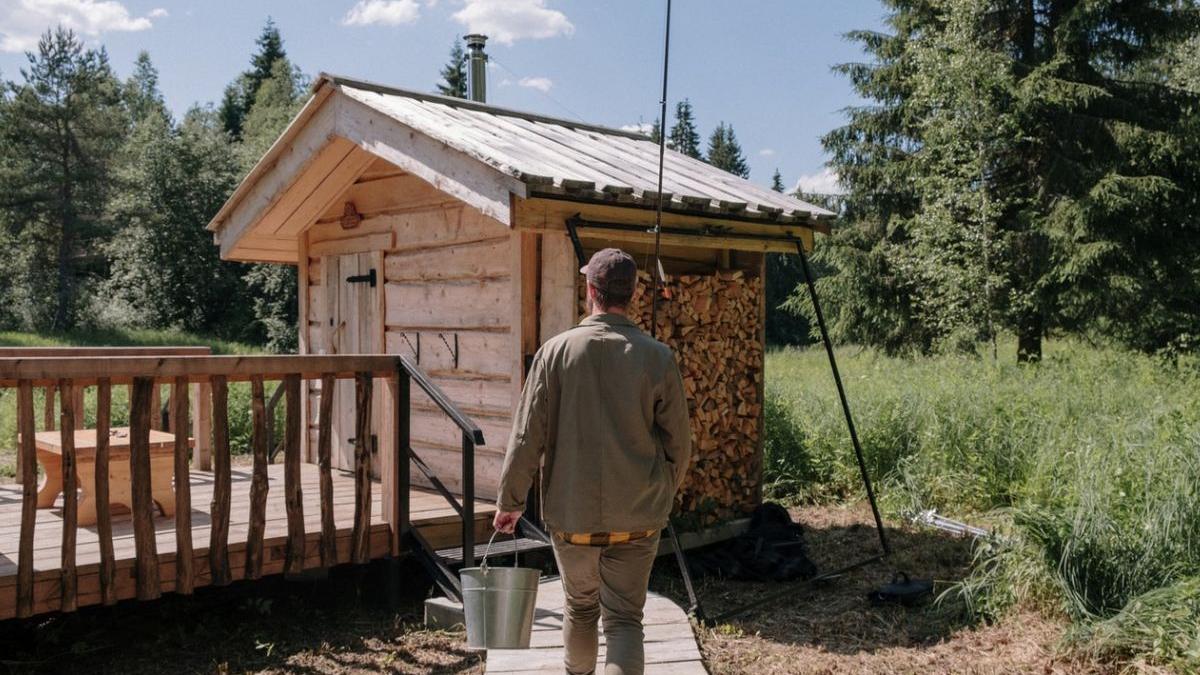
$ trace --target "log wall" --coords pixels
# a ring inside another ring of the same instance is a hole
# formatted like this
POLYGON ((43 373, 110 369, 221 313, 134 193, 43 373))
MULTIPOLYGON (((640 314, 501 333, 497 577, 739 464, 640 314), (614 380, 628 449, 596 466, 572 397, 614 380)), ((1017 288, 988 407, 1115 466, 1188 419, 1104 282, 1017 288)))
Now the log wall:
MULTIPOLYGON (((378 328, 384 353, 419 357, 419 365, 483 429, 488 445, 476 449, 476 491, 483 498, 494 496, 511 423, 515 344, 513 296, 516 238, 507 227, 410 176, 387 170, 384 162, 377 171, 366 173, 306 234, 308 269, 301 276, 307 308, 307 350, 317 354, 328 348, 328 336, 322 324, 322 256, 367 251, 383 251, 379 282, 382 323, 378 328), (340 219, 346 202, 353 203, 363 220, 348 230, 340 219)), ((459 486, 461 433, 422 392, 414 389, 411 424, 412 448, 452 490, 459 486)), ((315 462, 319 388, 314 385, 308 393, 308 458, 315 462)), ((375 417, 381 457, 387 449, 387 419, 375 417)), ((380 391, 383 407, 391 396, 380 391)), ((414 472, 413 480, 420 485, 424 478, 414 472)))

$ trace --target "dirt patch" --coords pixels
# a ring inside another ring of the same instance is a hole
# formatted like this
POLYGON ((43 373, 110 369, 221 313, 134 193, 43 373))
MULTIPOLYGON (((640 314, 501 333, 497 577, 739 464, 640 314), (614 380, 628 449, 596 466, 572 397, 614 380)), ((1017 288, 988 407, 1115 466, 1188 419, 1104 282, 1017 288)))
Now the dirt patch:
POLYGON ((289 582, 277 577, 221 589, 201 588, 193 598, 165 595, 160 601, 147 603, 126 602, 112 608, 88 608, 74 614, 0 623, 0 663, 11 673, 87 672, 100 674, 203 673, 375 673, 436 674, 483 673, 483 657, 466 649, 464 633, 425 630, 421 625, 421 596, 418 570, 403 570, 407 594, 392 605, 387 599, 387 563, 377 563, 367 568, 336 568, 327 582, 289 582))
MULTIPOLYGON (((1018 613, 995 625, 971 625, 961 606, 952 600, 911 608, 870 606, 865 597, 870 590, 890 580, 895 571, 904 571, 915 577, 934 579, 939 594, 967 572, 971 555, 970 542, 927 530, 889 529, 894 553, 887 561, 856 570, 821 585, 793 584, 794 594, 697 633, 706 662, 713 674, 838 673, 1111 673, 1116 668, 1071 657, 1058 648, 1065 625, 1031 613, 1018 613)), ((831 570, 879 551, 869 509, 860 506, 852 508, 795 508, 792 515, 805 526, 810 553, 820 570, 831 570)), ((706 580, 699 585, 705 611, 711 616, 789 586, 773 584, 706 580)), ((682 588, 669 565, 661 563, 654 583, 682 601, 682 588)))

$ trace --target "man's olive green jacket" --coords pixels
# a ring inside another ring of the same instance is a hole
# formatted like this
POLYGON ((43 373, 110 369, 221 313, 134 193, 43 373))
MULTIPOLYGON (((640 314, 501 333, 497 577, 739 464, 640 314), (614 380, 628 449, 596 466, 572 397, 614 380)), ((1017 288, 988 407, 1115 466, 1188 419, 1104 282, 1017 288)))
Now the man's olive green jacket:
POLYGON ((543 464, 543 519, 551 531, 575 533, 624 532, 664 528, 690 459, 690 434, 687 404, 677 363, 669 348, 647 335, 623 315, 603 314, 584 319, 579 325, 547 341, 535 355, 516 414, 501 477, 498 504, 503 511, 523 510, 539 464, 543 464))

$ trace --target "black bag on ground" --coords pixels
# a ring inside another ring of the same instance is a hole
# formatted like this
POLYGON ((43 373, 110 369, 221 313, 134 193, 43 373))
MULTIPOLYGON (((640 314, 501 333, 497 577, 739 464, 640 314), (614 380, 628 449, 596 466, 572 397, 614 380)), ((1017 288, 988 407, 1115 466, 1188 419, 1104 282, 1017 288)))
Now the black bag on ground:
POLYGON ((767 502, 761 505, 753 512, 747 532, 727 542, 689 555, 689 569, 695 577, 714 576, 725 579, 757 581, 786 581, 816 577, 816 567, 808 557, 803 535, 803 528, 792 520, 787 510, 782 505, 767 502))

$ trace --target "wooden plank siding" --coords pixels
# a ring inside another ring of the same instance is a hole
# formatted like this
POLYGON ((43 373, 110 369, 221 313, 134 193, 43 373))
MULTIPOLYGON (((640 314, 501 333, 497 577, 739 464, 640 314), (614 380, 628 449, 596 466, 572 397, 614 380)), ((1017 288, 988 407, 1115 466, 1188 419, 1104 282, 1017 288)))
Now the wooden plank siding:
MULTIPOLYGON (((339 292, 326 286, 341 283, 342 274, 330 275, 326 269, 334 259, 320 254, 357 250, 379 252, 378 269, 380 352, 418 358, 420 367, 482 428, 488 444, 477 449, 475 478, 477 494, 486 499, 495 495, 503 449, 509 437, 513 404, 512 355, 517 337, 512 326, 512 262, 509 252, 513 234, 509 228, 399 168, 379 159, 357 182, 346 190, 303 236, 307 262, 303 273, 302 344, 312 353, 332 353, 329 299, 339 292), (345 203, 351 203, 363 219, 352 229, 342 228, 341 217, 345 203)), ((412 387, 411 446, 451 489, 457 489, 461 480, 461 433, 419 388, 412 387)), ((376 386, 372 432, 378 440, 377 458, 387 456, 393 441, 390 420, 377 412, 391 409, 393 393, 389 387, 376 386)), ((319 413, 321 409, 321 382, 309 381, 306 399, 308 461, 320 462, 319 413)), ((353 470, 353 457, 339 457, 335 438, 332 467, 353 470)), ((419 472, 413 472, 414 484, 428 484, 419 472)), ((347 406, 342 397, 335 397, 333 406, 347 406)), ((372 474, 379 476, 377 460, 372 474)))

